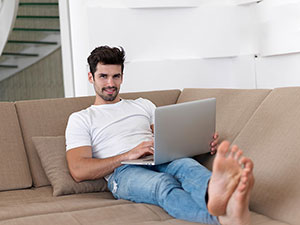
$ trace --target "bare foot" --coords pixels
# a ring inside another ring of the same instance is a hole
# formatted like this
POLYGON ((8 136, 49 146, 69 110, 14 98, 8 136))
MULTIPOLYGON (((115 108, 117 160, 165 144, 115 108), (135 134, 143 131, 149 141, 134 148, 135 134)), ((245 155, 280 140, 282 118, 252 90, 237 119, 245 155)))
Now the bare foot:
POLYGON ((217 151, 217 154, 214 160, 212 174, 209 184, 208 189, 208 200, 207 207, 210 214, 216 216, 220 216, 225 214, 227 205, 229 200, 239 183, 242 172, 242 168, 240 164, 239 165, 239 160, 242 155, 242 151, 236 146, 234 146, 229 150, 230 143, 227 141, 223 141, 220 145, 217 151))
POLYGON ((239 183, 236 189, 233 193, 229 201, 227 206, 225 215, 219 217, 219 222, 223 225, 251 225, 250 218, 249 204, 250 198, 250 194, 254 184, 254 177, 252 172, 253 170, 253 164, 251 160, 247 158, 243 158, 243 162, 245 166, 239 183))

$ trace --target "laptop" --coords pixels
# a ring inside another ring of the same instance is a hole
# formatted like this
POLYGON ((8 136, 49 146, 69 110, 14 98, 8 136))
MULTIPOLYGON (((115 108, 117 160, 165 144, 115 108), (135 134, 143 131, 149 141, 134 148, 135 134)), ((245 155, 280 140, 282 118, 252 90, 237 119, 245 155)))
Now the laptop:
POLYGON ((157 165, 172 161, 179 158, 190 157, 201 154, 210 152, 210 144, 213 139, 213 136, 215 132, 216 118, 216 99, 214 98, 181 103, 167 106, 157 107, 155 110, 154 135, 154 155, 147 156, 139 159, 120 162, 123 164, 144 165, 157 165))

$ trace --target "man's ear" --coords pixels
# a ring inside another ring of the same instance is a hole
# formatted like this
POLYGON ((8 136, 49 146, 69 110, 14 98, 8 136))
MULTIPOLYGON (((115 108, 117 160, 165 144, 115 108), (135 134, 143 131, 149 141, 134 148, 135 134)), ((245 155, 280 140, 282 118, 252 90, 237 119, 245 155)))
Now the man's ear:
POLYGON ((93 84, 94 82, 94 78, 92 73, 90 71, 88 74, 88 78, 89 82, 93 84))

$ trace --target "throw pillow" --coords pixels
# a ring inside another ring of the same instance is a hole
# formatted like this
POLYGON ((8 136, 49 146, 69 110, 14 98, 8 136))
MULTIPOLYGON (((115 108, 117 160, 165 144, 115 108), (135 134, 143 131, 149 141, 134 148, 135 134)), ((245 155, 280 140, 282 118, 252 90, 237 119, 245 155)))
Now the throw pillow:
POLYGON ((65 136, 56 136, 54 137, 33 137, 32 139, 40 159, 45 172, 53 188, 53 195, 58 196, 67 194, 82 193, 103 191, 107 190, 107 185, 105 180, 101 179, 90 181, 84 181, 78 183, 74 181, 69 172, 66 157, 65 140, 65 136))

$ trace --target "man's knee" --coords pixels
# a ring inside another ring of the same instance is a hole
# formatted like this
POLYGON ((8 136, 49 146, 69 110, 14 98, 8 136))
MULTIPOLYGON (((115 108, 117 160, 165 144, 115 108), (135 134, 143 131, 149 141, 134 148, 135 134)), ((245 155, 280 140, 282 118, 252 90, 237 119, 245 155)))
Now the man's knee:
POLYGON ((199 164, 195 159, 191 158, 179 158, 181 159, 174 160, 174 162, 185 163, 190 164, 188 163, 195 164, 193 163, 199 164))
POLYGON ((162 173, 159 178, 159 182, 157 183, 156 190, 156 195, 158 199, 166 199, 169 193, 175 188, 181 188, 181 186, 179 182, 178 182, 176 178, 175 178, 171 175, 170 174, 162 173))
POLYGON ((186 166, 198 166, 200 165, 199 162, 198 162, 192 158, 181 158, 176 160, 175 160, 170 163, 169 166, 179 167, 186 166))

